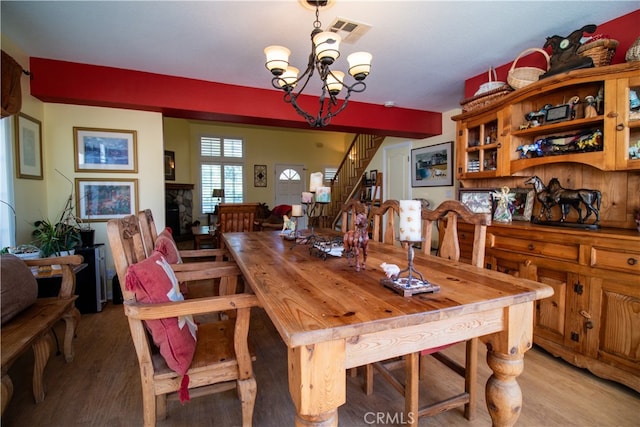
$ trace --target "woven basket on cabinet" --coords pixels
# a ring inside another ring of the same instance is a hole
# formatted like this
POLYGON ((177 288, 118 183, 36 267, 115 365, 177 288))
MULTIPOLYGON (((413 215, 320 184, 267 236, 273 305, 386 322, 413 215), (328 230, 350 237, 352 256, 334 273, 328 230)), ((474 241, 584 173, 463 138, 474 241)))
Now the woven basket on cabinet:
POLYGON ((515 89, 518 89, 526 86, 539 80, 539 76, 549 70, 550 58, 545 50, 537 48, 529 48, 521 52, 514 61, 508 73, 507 81, 509 85, 515 89), (546 63, 546 69, 542 69, 534 67, 523 67, 515 68, 518 60, 523 56, 532 52, 539 52, 545 57, 546 63))
POLYGON ((583 57, 591 57, 595 67, 605 66, 610 65, 612 59, 615 54, 618 45, 618 41, 611 39, 599 39, 585 44, 584 44, 578 48, 577 53, 578 54, 583 57))

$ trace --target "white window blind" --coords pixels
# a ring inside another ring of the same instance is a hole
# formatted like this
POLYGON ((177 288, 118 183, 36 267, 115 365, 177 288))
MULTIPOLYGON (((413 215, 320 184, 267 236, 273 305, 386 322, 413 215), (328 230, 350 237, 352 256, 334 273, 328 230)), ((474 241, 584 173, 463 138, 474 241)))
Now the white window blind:
POLYGON ((325 167, 324 170, 324 178, 325 182, 330 182, 335 176, 337 172, 337 168, 333 167, 325 167))
POLYGON ((214 212, 216 205, 220 203, 243 203, 244 192, 243 171, 244 167, 243 140, 239 139, 202 136, 200 140, 201 175, 201 202, 202 214, 214 212), (224 198, 221 200, 212 196, 213 189, 224 189, 224 198))

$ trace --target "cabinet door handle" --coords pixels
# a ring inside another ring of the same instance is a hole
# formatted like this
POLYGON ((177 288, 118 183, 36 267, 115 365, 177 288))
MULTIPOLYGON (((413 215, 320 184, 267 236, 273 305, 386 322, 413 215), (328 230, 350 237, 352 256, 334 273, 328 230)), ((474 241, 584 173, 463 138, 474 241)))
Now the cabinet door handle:
POLYGON ((579 314, 583 316, 586 319, 585 324, 586 329, 593 329, 593 323, 591 319, 591 315, 587 312, 584 310, 580 310, 579 314))
POLYGON ((616 112, 609 112, 607 115, 608 118, 614 118, 618 117, 618 113, 616 112))
POLYGON ((530 250, 534 250, 535 248, 534 244, 530 243, 528 246, 529 251, 530 250))
POLYGON ((616 126, 616 130, 619 131, 623 131, 625 129, 625 125, 621 123, 616 126))
POLYGON ((497 148, 501 148, 502 146, 502 145, 500 141, 497 145, 497 148))
POLYGON ((628 258, 627 263, 628 265, 633 266, 637 264, 638 262, 639 261, 635 258, 628 258))

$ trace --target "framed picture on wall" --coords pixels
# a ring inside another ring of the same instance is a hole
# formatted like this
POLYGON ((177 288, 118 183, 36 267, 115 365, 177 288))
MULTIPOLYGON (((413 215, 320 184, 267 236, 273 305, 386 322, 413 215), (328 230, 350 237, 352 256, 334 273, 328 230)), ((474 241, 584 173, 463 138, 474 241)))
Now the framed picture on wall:
POLYGON ((267 187, 267 166, 265 165, 254 165, 254 186, 257 187, 267 187))
POLYGON ((448 186, 453 185, 453 141, 415 149, 411 149, 411 165, 412 169, 411 176, 412 187, 425 187, 448 186))
POLYGON ((175 152, 164 150, 164 176, 165 180, 175 181, 175 152))
POLYGON ((43 178, 41 122, 33 118, 22 113, 20 113, 16 116, 15 123, 16 164, 17 178, 33 179, 42 180, 43 178))
POLYGON ((133 130, 120 130, 73 127, 74 141, 75 172, 137 172, 137 132, 133 130))
POLYGON ((75 178, 76 200, 76 214, 80 219, 88 221, 104 221, 129 215, 136 215, 138 211, 138 179, 105 179, 101 178, 87 179, 81 179, 75 178))

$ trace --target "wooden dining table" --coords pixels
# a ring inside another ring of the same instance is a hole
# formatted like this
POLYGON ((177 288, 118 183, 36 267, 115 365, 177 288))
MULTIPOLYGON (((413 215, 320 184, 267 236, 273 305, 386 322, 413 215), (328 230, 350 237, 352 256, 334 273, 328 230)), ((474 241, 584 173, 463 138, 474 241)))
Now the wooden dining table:
POLYGON ((407 250, 400 247, 369 242, 366 268, 356 272, 346 257, 318 257, 308 246, 283 239, 278 232, 223 233, 223 238, 228 249, 288 348, 288 374, 289 390, 296 409, 296 426, 338 426, 338 407, 346 402, 346 370, 371 363, 480 336, 487 347, 487 362, 493 373, 486 384, 486 404, 494 425, 503 426, 513 425, 519 417, 522 405, 522 395, 516 377, 522 373, 524 353, 532 347, 535 301, 553 295, 552 288, 544 284, 416 252, 413 266, 425 279, 441 287, 438 292, 405 297, 382 285, 385 274, 380 265, 384 262, 404 268, 408 262, 407 250))

